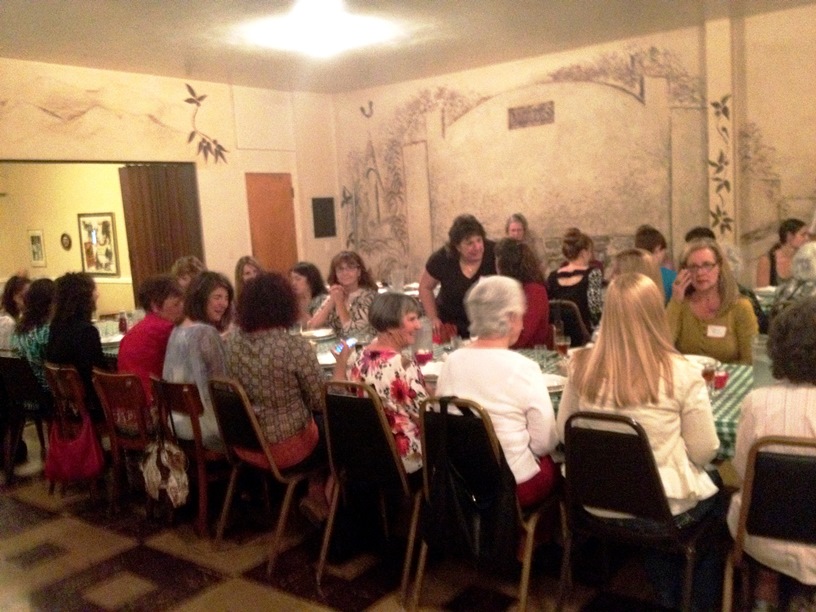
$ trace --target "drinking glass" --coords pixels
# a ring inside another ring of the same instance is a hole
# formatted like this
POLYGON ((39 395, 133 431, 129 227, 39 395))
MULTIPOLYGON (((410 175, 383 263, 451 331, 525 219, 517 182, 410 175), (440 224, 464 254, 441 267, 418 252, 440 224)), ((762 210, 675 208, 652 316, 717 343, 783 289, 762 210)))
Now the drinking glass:
POLYGON ((717 370, 716 364, 706 364, 703 368, 702 372, 702 376, 706 382, 707 387, 710 395, 712 393, 713 389, 714 378, 717 370))
POLYGON ((557 335, 555 338, 555 346, 556 350, 561 357, 565 359, 568 354, 568 350, 571 345, 571 337, 566 335, 557 335))

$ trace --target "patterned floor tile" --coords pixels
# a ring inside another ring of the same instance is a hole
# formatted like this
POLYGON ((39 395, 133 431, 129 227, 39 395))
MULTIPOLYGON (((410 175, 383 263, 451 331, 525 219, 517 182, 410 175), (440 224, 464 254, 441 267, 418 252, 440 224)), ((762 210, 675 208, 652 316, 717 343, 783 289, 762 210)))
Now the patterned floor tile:
POLYGON ((262 585, 256 582, 239 578, 234 578, 207 590, 200 595, 187 600, 184 604, 174 608, 173 612, 196 612, 216 610, 283 610, 290 612, 312 611, 317 612, 328 612, 331 608, 324 607, 276 589, 262 585))
POLYGON ((52 512, 43 510, 34 506, 19 501, 6 495, 0 496, 0 539, 16 535, 44 521, 53 519, 56 515, 52 512))
POLYGON ((138 546, 30 593, 31 606, 36 609, 58 609, 64 612, 111 609, 124 605, 126 609, 136 611, 166 610, 220 582, 222 578, 218 573, 144 546, 138 546), (123 588, 129 590, 127 602, 116 602, 123 593, 117 593, 110 587, 118 585, 123 588), (109 601, 99 602, 105 596, 110 597, 109 601))

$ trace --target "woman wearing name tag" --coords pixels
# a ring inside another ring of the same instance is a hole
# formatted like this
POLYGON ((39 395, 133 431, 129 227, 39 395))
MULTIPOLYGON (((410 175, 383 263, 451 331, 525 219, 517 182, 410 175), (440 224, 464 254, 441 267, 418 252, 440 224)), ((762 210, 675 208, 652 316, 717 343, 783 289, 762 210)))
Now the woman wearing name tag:
POLYGON ((686 354, 708 355, 722 362, 748 364, 752 363, 752 339, 758 332, 758 323, 750 302, 740 295, 736 281, 719 245, 713 241, 704 239, 689 242, 680 259, 680 270, 673 284, 672 297, 667 307, 667 313, 674 343, 679 351, 686 354))

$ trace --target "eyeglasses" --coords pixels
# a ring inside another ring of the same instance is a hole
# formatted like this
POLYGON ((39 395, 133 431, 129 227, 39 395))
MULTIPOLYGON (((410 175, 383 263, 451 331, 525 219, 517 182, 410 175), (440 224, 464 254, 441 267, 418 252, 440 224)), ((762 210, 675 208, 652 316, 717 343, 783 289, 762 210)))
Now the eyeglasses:
POLYGON ((712 271, 718 264, 715 262, 707 262, 702 264, 696 265, 690 265, 684 266, 692 273, 696 273, 702 271, 708 273, 712 271))
POLYGON ((337 272, 350 271, 354 271, 359 269, 359 265, 339 265, 335 268, 337 272))

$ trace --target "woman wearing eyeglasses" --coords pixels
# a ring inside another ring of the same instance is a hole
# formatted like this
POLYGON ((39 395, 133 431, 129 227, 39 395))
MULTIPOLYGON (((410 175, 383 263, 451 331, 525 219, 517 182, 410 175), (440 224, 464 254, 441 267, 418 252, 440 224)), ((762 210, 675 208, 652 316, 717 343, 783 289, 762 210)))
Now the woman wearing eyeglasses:
POLYGON ((328 326, 332 327, 337 335, 344 339, 355 336, 358 340, 369 340, 377 334, 369 322, 369 309, 377 292, 377 286, 359 254, 352 251, 341 251, 331 261, 328 282, 330 286, 329 295, 315 314, 307 323, 308 329, 313 329, 328 326))
POLYGON ((722 362, 750 364, 752 360, 752 339, 758 332, 758 323, 750 302, 740 295, 736 280, 722 251, 716 242, 706 239, 689 242, 680 259, 680 270, 672 287, 672 297, 666 309, 674 343, 678 350, 685 354, 707 355, 722 362))

